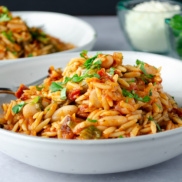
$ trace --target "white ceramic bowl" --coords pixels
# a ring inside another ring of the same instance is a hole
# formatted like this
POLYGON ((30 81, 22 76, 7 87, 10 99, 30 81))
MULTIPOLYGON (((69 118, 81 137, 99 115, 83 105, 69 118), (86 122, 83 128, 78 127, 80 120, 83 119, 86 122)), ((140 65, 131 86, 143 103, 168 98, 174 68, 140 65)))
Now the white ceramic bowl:
MULTIPOLYGON (((27 11, 18 11, 16 12, 12 12, 13 16, 19 16, 26 22, 28 26, 33 27, 31 26, 39 27, 43 28, 44 31, 49 34, 65 42, 71 43, 75 45, 77 47, 76 48, 69 50, 64 51, 57 53, 52 53, 55 54, 61 54, 64 52, 73 52, 85 50, 92 50, 97 38, 97 34, 94 28, 88 23, 84 21, 79 18, 69 15, 60 13, 50 12, 27 11)), ((4 61, 0 61, 0 64, 8 63, 15 60, 6 60, 4 61)), ((19 58, 22 59, 31 61, 32 57, 30 58, 19 58)))
MULTIPOLYGON (((67 140, 49 139, 24 135, 0 129, 0 151, 20 161, 36 167, 53 171, 66 173, 87 174, 98 174, 128 171, 142 168, 163 162, 176 156, 182 153, 182 128, 144 136, 140 136, 133 138, 112 139, 100 140, 86 140, 82 141, 76 140, 67 140)), ((76 57, 80 54, 77 52, 75 53, 66 53, 48 57, 39 57, 35 58, 30 62, 28 61, 24 62, 20 60, 19 61, 1 66, 0 79, 0 85, 6 87, 12 87, 22 83, 29 83, 46 74, 50 64, 56 67, 65 67, 66 63, 72 58, 76 57)), ((182 97, 181 93, 182 89, 181 78, 182 62, 171 58, 153 54, 136 52, 130 52, 122 51, 124 58, 124 64, 134 64, 137 59, 144 61, 157 67, 162 66, 162 74, 164 90, 172 94, 180 105, 182 105, 182 97)), ((5 95, 0 95, 0 102, 9 101, 10 98, 5 95)), ((113 53, 113 51, 99 51, 105 53, 113 53)), ((96 52, 89 52, 90 55, 95 55, 96 52)))

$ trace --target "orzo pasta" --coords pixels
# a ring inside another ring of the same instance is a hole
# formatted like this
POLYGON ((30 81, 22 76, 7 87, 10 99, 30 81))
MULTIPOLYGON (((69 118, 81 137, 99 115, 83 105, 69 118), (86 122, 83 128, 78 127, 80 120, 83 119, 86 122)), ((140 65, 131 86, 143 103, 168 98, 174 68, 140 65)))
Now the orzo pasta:
POLYGON ((29 27, 26 23, 22 18, 17 16, 13 16, 11 12, 5 7, 4 6, 0 6, 0 60, 14 59, 19 58, 31 57, 48 54, 52 53, 59 52, 71 49, 75 47, 76 46, 71 43, 66 43, 62 41, 57 38, 50 35, 46 33, 39 27, 29 27))
POLYGON ((157 68, 140 60, 136 60, 136 65, 123 65, 123 53, 117 52, 110 54, 97 53, 96 55, 89 56, 87 51, 82 51, 79 57, 71 59, 63 71, 59 68, 50 67, 48 71, 49 75, 40 85, 33 85, 28 87, 22 84, 15 94, 17 99, 10 102, 2 104, 3 113, 0 118, 0 124, 1 128, 24 134, 44 137, 64 139, 104 139, 134 137, 142 135, 153 134, 177 128, 182 126, 182 109, 179 108, 173 97, 164 91, 162 85, 162 79, 160 73, 161 68, 157 68))

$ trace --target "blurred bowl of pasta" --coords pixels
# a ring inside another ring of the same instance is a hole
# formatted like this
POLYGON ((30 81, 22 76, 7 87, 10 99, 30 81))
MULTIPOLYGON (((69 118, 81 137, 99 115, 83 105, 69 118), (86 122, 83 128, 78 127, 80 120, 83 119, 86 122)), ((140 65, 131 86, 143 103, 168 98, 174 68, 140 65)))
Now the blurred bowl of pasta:
POLYGON ((96 42, 97 35, 94 29, 91 25, 84 21, 79 18, 70 15, 59 13, 54 12, 22 11, 11 12, 8 8, 4 6, 0 6, 0 64, 4 64, 18 59, 31 60, 30 58, 37 56, 43 56, 51 54, 59 54, 65 52, 72 52, 84 50, 91 50, 96 42))
POLYGON ((32 61, 27 61, 19 60, 10 64, 1 65, 0 80, 1 87, 12 88, 20 86, 16 92, 16 96, 5 94, 0 94, 0 105, 2 106, 0 112, 0 151, 24 163, 40 168, 56 172, 78 174, 102 174, 129 171, 143 168, 163 162, 172 158, 182 153, 182 121, 181 117, 182 113, 182 95, 181 97, 182 85, 180 84, 181 76, 182 62, 172 58, 155 54, 127 51, 115 51, 83 52, 67 53, 46 57, 41 56, 33 58, 32 61), (40 85, 25 86, 30 83, 49 74, 40 85))

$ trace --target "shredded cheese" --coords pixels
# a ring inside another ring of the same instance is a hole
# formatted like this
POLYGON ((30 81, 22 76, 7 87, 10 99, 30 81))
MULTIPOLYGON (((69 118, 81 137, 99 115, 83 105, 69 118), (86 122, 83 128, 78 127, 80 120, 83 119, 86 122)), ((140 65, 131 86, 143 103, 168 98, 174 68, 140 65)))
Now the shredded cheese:
POLYGON ((132 44, 134 49, 141 51, 145 51, 159 53, 163 53, 167 52, 168 48, 167 41, 167 37, 165 31, 165 24, 164 19, 172 17, 175 14, 179 13, 181 9, 179 5, 173 5, 167 2, 151 1, 146 1, 148 2, 144 2, 137 5, 130 11, 126 15, 126 26, 125 24, 126 31, 132 44))

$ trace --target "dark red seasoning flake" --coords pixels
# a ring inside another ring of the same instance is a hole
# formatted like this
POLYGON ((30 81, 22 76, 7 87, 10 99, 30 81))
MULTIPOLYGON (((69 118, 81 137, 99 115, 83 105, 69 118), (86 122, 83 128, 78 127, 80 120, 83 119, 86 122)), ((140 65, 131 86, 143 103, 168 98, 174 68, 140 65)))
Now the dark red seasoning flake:
POLYGON ((173 108, 173 112, 177 114, 181 119, 182 117, 182 108, 173 108))
POLYGON ((71 120, 70 116, 66 116, 63 120, 62 123, 63 121, 62 127, 61 125, 61 130, 62 138, 67 139, 73 139, 74 138, 74 134, 71 129, 68 125, 68 122, 72 121, 71 120))
POLYGON ((23 84, 21 84, 15 93, 15 95, 18 99, 19 98, 23 95, 24 92, 22 91, 26 90, 30 89, 29 88, 23 84))
POLYGON ((112 77, 107 74, 104 68, 100 69, 97 73, 100 77, 100 80, 109 80, 113 81, 112 77))
POLYGON ((80 94, 81 93, 80 89, 75 89, 73 90, 68 93, 68 98, 69 100, 74 101, 80 94))

